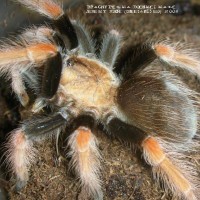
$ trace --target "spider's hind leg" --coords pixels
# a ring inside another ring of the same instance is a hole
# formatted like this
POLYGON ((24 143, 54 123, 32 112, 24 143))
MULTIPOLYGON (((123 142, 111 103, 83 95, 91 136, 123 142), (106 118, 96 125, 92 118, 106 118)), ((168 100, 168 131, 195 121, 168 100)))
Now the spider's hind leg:
POLYGON ((144 69, 146 67, 158 57, 152 48, 151 44, 147 43, 148 44, 140 44, 140 43, 136 45, 130 45, 125 49, 123 50, 117 59, 117 61, 114 67, 114 71, 118 74, 122 74, 122 75, 125 80, 131 78, 132 76, 136 71, 144 69))
MULTIPOLYGON (((166 190, 171 190, 174 196, 186 199, 196 199, 199 193, 197 171, 192 163, 187 162, 184 156, 189 152, 193 152, 199 148, 198 128, 199 112, 199 94, 189 89, 187 85, 182 82, 178 77, 165 71, 159 71, 155 69, 143 70, 133 74, 131 79, 124 80, 118 89, 117 101, 118 109, 121 114, 117 115, 119 119, 115 118, 111 119, 107 122, 108 131, 112 134, 120 139, 131 143, 135 143, 141 150, 147 163, 152 166, 155 180, 162 180, 163 185, 166 190)), ((156 67, 157 62, 154 62, 152 67, 156 67)))
POLYGON ((195 200, 197 199, 196 195, 198 195, 198 181, 195 181, 197 175, 194 169, 190 164, 186 162, 182 162, 182 166, 178 161, 178 158, 182 159, 183 155, 180 153, 178 153, 171 148, 171 152, 169 152, 165 146, 169 146, 169 144, 163 140, 164 141, 160 142, 162 140, 149 135, 142 130, 132 125, 128 124, 124 122, 118 118, 112 118, 107 122, 106 126, 109 133, 121 140, 130 143, 132 143, 139 147, 143 153, 144 158, 147 163, 152 167, 153 171, 153 176, 156 181, 162 181, 164 184, 164 189, 168 190, 169 188, 173 193, 173 195, 182 198, 190 200, 195 200), (176 156, 179 158, 173 157, 170 158, 170 153, 172 156, 176 156))
POLYGON ((184 154, 180 153, 182 146, 179 150, 179 154, 175 149, 170 148, 169 143, 165 142, 165 141, 158 138, 153 137, 149 137, 144 140, 141 145, 143 152, 144 158, 148 164, 152 166, 153 174, 154 179, 159 183, 161 181, 163 182, 163 186, 166 191, 171 190, 174 196, 176 196, 181 199, 182 198, 189 200, 197 200, 197 196, 199 195, 199 184, 197 179, 198 175, 191 163, 184 160, 184 154), (167 149, 168 146, 168 151, 167 149))

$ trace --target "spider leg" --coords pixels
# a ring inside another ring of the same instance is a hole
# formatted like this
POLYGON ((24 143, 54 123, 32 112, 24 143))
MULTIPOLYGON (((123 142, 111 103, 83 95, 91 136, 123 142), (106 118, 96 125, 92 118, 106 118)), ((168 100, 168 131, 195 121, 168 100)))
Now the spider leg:
MULTIPOLYGON (((49 58, 43 65, 44 69, 42 77, 42 84, 41 89, 39 93, 40 93, 41 98, 46 98, 50 99, 56 92, 58 88, 59 83, 62 69, 62 62, 61 53, 66 51, 64 42, 63 41, 59 34, 57 34, 54 30, 49 27, 45 26, 40 26, 42 27, 35 27, 28 29, 21 34, 20 36, 24 42, 25 41, 27 44, 30 40, 32 43, 45 42, 51 42, 60 48, 60 47, 63 49, 58 49, 62 52, 58 53, 55 57, 49 58)), ((26 77, 29 76, 29 82, 32 76, 34 76, 32 72, 33 71, 28 70, 30 71, 25 71, 26 73, 26 77)), ((33 85, 37 85, 39 84, 35 84, 33 85)))
POLYGON ((95 55, 95 45, 93 40, 90 34, 82 24, 75 20, 73 20, 72 23, 76 31, 77 36, 79 40, 80 47, 81 53, 86 55, 87 54, 91 54, 95 55))
POLYGON ((117 118, 113 118, 106 122, 106 126, 108 130, 108 132, 114 135, 118 138, 124 141, 126 141, 126 140, 133 143, 137 144, 141 143, 144 139, 148 137, 148 135, 143 131, 135 126, 130 125, 117 118), (133 138, 133 134, 134 132, 134 136, 133 138))
MULTIPOLYGON (((30 40, 32 41, 31 45, 34 45, 34 40, 36 44, 39 42, 48 43, 49 41, 54 42, 55 46, 61 46, 66 52, 66 48, 73 49, 78 46, 78 40, 77 35, 75 29, 72 24, 67 15, 65 15, 63 10, 61 6, 57 2, 50 0, 40 1, 34 0, 28 1, 24 1, 18 0, 23 4, 32 9, 37 11, 53 20, 54 25, 58 30, 60 34, 58 34, 50 28, 46 27, 41 27, 37 29, 36 28, 30 29, 24 32, 21 36, 22 43, 25 43, 25 49, 28 53, 28 58, 29 56, 32 63, 31 64, 35 61, 32 54, 28 51, 27 51, 29 47, 26 48, 26 43, 30 44, 30 40), (33 39, 35 35, 35 39, 33 39)), ((54 96, 58 88, 62 69, 62 61, 61 54, 59 53, 51 57, 55 58, 43 58, 43 61, 47 61, 44 65, 45 68, 44 71, 42 82, 41 94, 42 98, 47 98, 49 99, 54 96), (53 66, 56 65, 57 67, 53 66)), ((89 35, 85 32, 84 28, 79 25, 75 25, 77 31, 80 37, 82 44, 81 46, 85 48, 88 47, 88 43, 86 46, 84 43, 90 42, 89 35), (86 41, 83 40, 86 39, 86 41)), ((34 51, 39 58, 43 54, 39 51, 42 47, 40 49, 35 48, 34 51)), ((22 104, 25 105, 27 101, 23 100, 22 104)), ((32 75, 30 70, 29 77, 32 75)), ((91 52, 94 51, 91 46, 91 52)), ((18 98, 21 99, 20 93, 18 98)), ((15 50, 19 52, 19 48, 15 50)), ((24 52, 24 58, 26 55, 24 52)), ((12 60, 12 57, 8 58, 12 60)), ((50 45, 54 46, 53 44, 50 45)), ((38 64, 38 62, 35 63, 38 64)))
MULTIPOLYGON (((165 189, 169 188, 173 193, 179 197, 184 197, 185 199, 196 200, 197 198, 195 194, 197 187, 194 182, 195 176, 192 172, 188 170, 188 174, 184 172, 187 169, 181 170, 182 166, 181 166, 176 163, 176 159, 171 159, 165 151, 164 147, 159 144, 159 140, 154 137, 149 135, 142 130, 132 125, 128 124, 124 122, 118 118, 113 118, 108 121, 106 125, 108 132, 119 139, 130 143, 134 143, 139 146, 147 163, 152 166, 154 178, 157 180, 162 180, 164 184, 165 189)), ((192 170, 192 168, 189 169, 192 170)))
POLYGON ((198 55, 196 55, 194 54, 198 52, 194 52, 196 51, 190 49, 186 50, 181 50, 184 49, 181 45, 175 45, 171 44, 171 45, 166 42, 162 42, 154 44, 153 43, 152 47, 156 54, 160 59, 161 60, 165 62, 171 66, 183 68, 190 71, 191 72, 200 75, 200 63, 198 55))
POLYGON ((152 48, 150 44, 146 43, 148 44, 129 45, 124 51, 125 52, 122 51, 118 58, 114 67, 114 71, 118 74, 122 74, 122 75, 125 80, 132 77, 133 73, 137 71, 138 70, 142 70, 157 58, 157 56, 152 48))
POLYGON ((101 188, 101 182, 99 178, 100 174, 100 159, 101 157, 97 146, 98 144, 97 140, 93 134, 92 133, 90 129, 83 126, 80 126, 79 128, 75 130, 69 138, 68 143, 70 150, 68 154, 71 158, 71 167, 75 169, 76 173, 79 177, 82 188, 82 190, 96 199, 103 199, 103 196, 101 188))
POLYGON ((61 6, 57 1, 49 0, 37 1, 39 0, 18 0, 20 3, 25 5, 29 8, 38 12, 45 16, 46 16, 52 20, 55 26, 58 30, 62 36, 65 42, 67 48, 68 46, 68 42, 70 42, 70 48, 68 49, 73 49, 77 47, 78 45, 78 39, 74 28, 71 22, 68 17, 64 12, 61 6))
MULTIPOLYGON (((48 40, 55 42, 55 43, 63 48, 65 48, 65 45, 63 41, 61 36, 52 29, 48 27, 42 26, 40 27, 35 27, 31 29, 28 29, 21 35, 25 38, 29 40, 31 39, 33 41, 36 39, 37 42, 40 37, 43 40, 48 38, 48 40)), ((75 29, 77 36, 79 39, 80 50, 82 54, 86 55, 87 54, 95 54, 95 45, 91 35, 82 24, 75 20, 72 20, 72 24, 75 29)))
POLYGON ((61 113, 57 113, 49 116, 38 117, 34 117, 24 122, 21 128, 15 130, 10 134, 8 143, 7 144, 7 149, 6 155, 8 163, 15 174, 17 178, 16 191, 20 190, 27 184, 28 178, 28 171, 35 159, 37 151, 33 145, 35 141, 40 141, 48 136, 52 135, 57 134, 58 130, 61 130, 61 128, 66 126, 71 120, 71 116, 66 113, 67 112, 62 111, 61 113))
POLYGON ((15 69, 14 68, 11 72, 12 86, 13 92, 14 90, 15 94, 17 94, 18 99, 20 102, 24 107, 28 104, 29 100, 28 94, 27 93, 25 89, 25 86, 23 82, 22 76, 19 70, 15 69))
POLYGON ((50 98, 54 96, 54 95, 57 91, 60 81, 61 74, 62 70, 62 59, 60 54, 57 54, 57 55, 51 58, 50 58, 46 61, 43 75, 42 82, 41 93, 42 97, 50 99, 50 98))
POLYGON ((51 98, 57 90, 59 84, 62 68, 62 60, 61 55, 57 46, 49 42, 41 42, 28 44, 24 45, 22 41, 17 41, 14 45, 14 43, 9 44, 5 44, 1 46, 0 55, 0 72, 8 77, 12 79, 12 83, 13 89, 16 93, 21 104, 25 106, 28 102, 28 98, 23 81, 23 71, 28 71, 32 67, 40 67, 44 66, 44 73, 41 92, 43 97, 47 98, 51 98))
POLYGON ((39 76, 37 70, 34 68, 31 69, 23 71, 25 70, 22 70, 21 72, 22 78, 26 84, 27 84, 29 88, 33 89, 33 91, 37 94, 39 94, 39 87, 40 89, 39 82, 39 76))
POLYGON ((103 62, 107 63, 110 68, 112 69, 118 55, 120 50, 120 45, 121 37, 119 33, 115 30, 112 30, 104 37, 101 50, 100 53, 100 59, 103 62))
POLYGON ((177 44, 170 44, 164 41, 165 42, 151 43, 147 43, 129 46, 122 54, 118 59, 116 63, 115 70, 118 73, 122 73, 123 77, 126 79, 131 77, 133 73, 139 70, 141 70, 148 66, 149 64, 157 58, 171 66, 176 67, 182 68, 191 72, 195 74, 200 75, 200 68, 199 53, 195 52, 196 51, 189 48, 185 50, 183 45, 177 44), (122 66, 126 66, 123 69, 122 66))
POLYGON ((21 37, 23 41, 25 40, 28 44, 31 40, 32 43, 42 42, 46 41, 47 42, 51 41, 52 42, 56 45, 62 48, 63 51, 65 51, 65 47, 66 49, 64 42, 59 34, 50 27, 46 26, 43 25, 43 26, 36 27, 34 26, 31 28, 26 29, 20 36, 20 39, 21 37))
MULTIPOLYGON (((186 162, 182 161, 182 163, 177 163, 176 156, 179 157, 179 156, 184 158, 185 157, 181 154, 176 154, 174 159, 172 159, 167 155, 165 150, 161 145, 162 142, 159 143, 159 138, 152 137, 148 137, 143 141, 141 145, 143 152, 144 158, 148 164, 152 166, 153 174, 154 180, 155 178, 158 182, 161 180, 163 181, 165 190, 169 190, 166 188, 169 188, 173 193, 175 195, 180 198, 182 198, 190 200, 197 200, 198 192, 199 188, 198 187, 198 181, 196 181, 196 177, 198 176, 193 168, 194 167, 191 167, 189 162, 186 162)), ((172 155, 172 152, 168 152, 169 154, 171 153, 172 155)))

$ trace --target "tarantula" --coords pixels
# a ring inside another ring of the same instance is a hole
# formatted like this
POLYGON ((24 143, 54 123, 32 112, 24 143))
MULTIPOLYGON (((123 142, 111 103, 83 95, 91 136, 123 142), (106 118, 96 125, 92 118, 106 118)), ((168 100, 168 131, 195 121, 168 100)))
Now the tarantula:
POLYGON ((0 57, 0 73, 12 80, 12 88, 22 105, 26 106, 30 100, 25 87, 25 82, 37 92, 37 98, 33 105, 33 117, 25 120, 19 128, 11 133, 7 145, 8 149, 6 153, 7 161, 16 176, 16 190, 18 191, 26 185, 28 180, 28 172, 36 154, 34 143, 51 135, 56 135, 69 126, 77 119, 83 117, 87 119, 82 121, 70 135, 68 139, 69 154, 71 158, 71 164, 75 170, 83 189, 96 199, 103 199, 100 177, 100 153, 98 149, 98 142, 93 132, 93 125, 102 124, 106 133, 123 141, 133 144, 142 152, 144 159, 153 169, 153 176, 155 180, 162 183, 164 189, 172 191, 173 195, 179 198, 194 200, 199 199, 199 182, 195 168, 192 164, 184 160, 184 153, 195 150, 199 147, 198 132, 199 122, 199 94, 190 89, 179 77, 167 71, 158 71, 158 65, 167 65, 184 69, 191 73, 199 75, 200 71, 200 62, 197 56, 183 49, 181 45, 173 45, 165 41, 140 44, 129 49, 120 57, 121 41, 121 36, 116 30, 112 30, 103 37, 101 50, 97 53, 94 40, 84 26, 74 20, 70 20, 58 2, 51 0, 17 0, 21 3, 47 17, 52 20, 52 26, 33 27, 24 31, 15 42, 1 44, 0 57), (51 106, 51 112, 43 116, 37 116, 47 104, 51 106), (42 79, 40 82, 38 72, 43 69, 42 79))

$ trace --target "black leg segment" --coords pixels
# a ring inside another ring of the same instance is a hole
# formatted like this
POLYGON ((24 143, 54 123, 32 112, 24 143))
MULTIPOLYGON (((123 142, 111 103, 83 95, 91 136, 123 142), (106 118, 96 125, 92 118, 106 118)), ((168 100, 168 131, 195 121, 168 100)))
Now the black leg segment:
POLYGON ((71 124, 71 116, 66 113, 64 115, 60 113, 56 113, 49 116, 44 116, 36 117, 36 116, 24 122, 24 126, 23 124, 22 129, 25 133, 25 134, 28 138, 29 139, 37 139, 37 137, 44 137, 48 134, 50 134, 57 129, 69 124, 70 122, 71 124))
MULTIPOLYGON (((65 44, 63 40, 63 39, 59 33, 54 33, 52 37, 54 42, 59 46, 63 49, 61 50, 65 50, 66 48, 65 44)), ((64 53, 66 53, 65 51, 64 53)))
POLYGON ((61 17, 54 21, 54 24, 61 34, 61 35, 66 36, 69 40, 71 44, 70 49, 74 49, 74 48, 78 47, 78 40, 76 32, 74 28, 67 15, 65 14, 61 16, 61 17))
POLYGON ((47 98, 49 99, 53 97, 57 91, 60 81, 61 74, 62 70, 62 59, 60 54, 59 52, 56 56, 49 58, 45 64, 44 70, 42 78, 42 82, 41 93, 42 97, 47 98))
POLYGON ((109 133, 113 136, 117 138, 126 142, 130 142, 136 144, 140 144, 143 140, 149 136, 145 133, 145 132, 138 128, 132 125, 128 124, 124 122, 118 118, 114 118, 110 120, 106 126, 109 133))
POLYGON ((151 44, 137 44, 139 45, 131 46, 130 46, 123 51, 125 52, 122 52, 116 63, 115 70, 116 73, 121 74, 122 74, 125 79, 126 79, 132 76, 132 74, 138 70, 143 69, 157 58, 157 56, 151 46, 151 44))
POLYGON ((97 124, 93 116, 89 115, 82 115, 78 116, 78 117, 74 119, 73 123, 69 126, 66 128, 70 131, 68 132, 71 133, 78 129, 81 126, 89 128, 92 132, 97 126, 97 124))
POLYGON ((57 113, 46 116, 35 116, 31 118, 24 122, 21 128, 15 130, 10 136, 8 143, 8 151, 6 154, 8 162, 11 166, 11 168, 16 175, 16 179, 17 181, 15 187, 16 192, 18 192, 26 185, 29 178, 28 172, 30 168, 36 157, 37 150, 35 149, 33 144, 35 141, 39 141, 46 138, 47 136, 51 136, 54 134, 58 134, 61 130, 63 128, 67 125, 72 122, 72 117, 67 111, 61 110, 63 111, 57 113))

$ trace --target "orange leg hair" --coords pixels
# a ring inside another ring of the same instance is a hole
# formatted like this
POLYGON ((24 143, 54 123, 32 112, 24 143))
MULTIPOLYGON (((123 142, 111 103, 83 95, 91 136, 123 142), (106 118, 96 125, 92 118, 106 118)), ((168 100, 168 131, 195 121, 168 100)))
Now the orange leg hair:
POLYGON ((39 67, 43 64, 50 58, 56 56, 58 53, 58 48, 54 45, 50 43, 46 43, 40 42, 41 43, 30 44, 26 46, 20 45, 2 47, 0 51, 0 72, 3 74, 7 75, 7 77, 12 79, 12 88, 15 93, 16 93, 19 100, 23 106, 27 105, 29 101, 29 98, 26 92, 22 75, 23 71, 27 70, 33 66, 35 67, 39 67))
POLYGON ((12 171, 16 176, 17 180, 16 191, 20 190, 22 188, 26 185, 29 178, 28 173, 30 167, 33 162, 34 162, 35 158, 35 153, 37 152, 33 145, 32 141, 28 140, 26 135, 25 134, 22 130, 23 129, 18 129, 16 130, 15 130, 11 133, 9 141, 7 145, 8 145, 8 149, 6 157, 7 157, 9 166, 10 166, 12 171))
POLYGON ((58 2, 51 0, 19 0, 17 1, 25 5, 30 8, 30 9, 35 10, 48 17, 52 19, 58 19, 64 13, 62 8, 59 4, 58 2))
POLYGON ((3 66, 11 64, 15 65, 14 64, 22 62, 29 62, 38 63, 46 61, 48 58, 56 55, 58 51, 57 47, 55 45, 46 43, 41 43, 37 44, 33 44, 26 47, 22 47, 18 46, 14 48, 2 49, 4 50, 0 51, 0 70, 4 71, 3 66))
POLYGON ((178 47, 174 47, 164 43, 158 43, 152 46, 157 56, 162 60, 170 65, 175 66, 177 66, 183 68, 199 75, 200 75, 200 64, 199 59, 195 54, 194 50, 193 49, 192 54, 182 50, 178 50, 178 47))
POLYGON ((178 195, 178 196, 188 200, 195 200, 197 199, 194 193, 195 193, 195 185, 190 182, 187 178, 188 178, 188 176, 182 173, 181 169, 174 164, 167 156, 160 145, 156 139, 152 137, 148 137, 142 142, 142 146, 145 160, 153 167, 154 177, 162 180, 166 186, 172 190, 174 194, 178 195))
POLYGON ((100 174, 100 154, 98 150, 96 137, 92 134, 91 130, 85 127, 79 127, 70 137, 68 143, 68 144, 70 148, 69 156, 72 158, 71 163, 72 167, 74 167, 76 172, 80 179, 80 182, 83 190, 87 190, 86 191, 89 195, 93 195, 97 198, 94 199, 102 199, 101 183, 99 178, 100 174))

